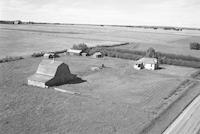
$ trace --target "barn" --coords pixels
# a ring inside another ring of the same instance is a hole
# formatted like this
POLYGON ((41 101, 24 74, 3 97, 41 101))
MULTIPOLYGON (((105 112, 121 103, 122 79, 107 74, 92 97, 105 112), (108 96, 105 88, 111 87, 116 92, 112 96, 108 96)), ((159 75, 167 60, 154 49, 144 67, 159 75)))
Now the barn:
POLYGON ((82 50, 69 49, 67 50, 67 54, 72 55, 80 56, 82 51, 82 50))
POLYGON ((159 66, 158 61, 156 58, 149 58, 146 57, 142 58, 136 61, 135 65, 134 66, 135 69, 139 70, 145 68, 143 69, 154 70, 158 69, 159 66))
POLYGON ((46 88, 51 86, 55 86, 64 84, 74 79, 75 75, 71 74, 70 70, 67 64, 64 63, 60 61, 57 61, 45 59, 46 60, 42 60, 37 69, 36 73, 29 77, 28 78, 28 85, 31 85, 46 88))

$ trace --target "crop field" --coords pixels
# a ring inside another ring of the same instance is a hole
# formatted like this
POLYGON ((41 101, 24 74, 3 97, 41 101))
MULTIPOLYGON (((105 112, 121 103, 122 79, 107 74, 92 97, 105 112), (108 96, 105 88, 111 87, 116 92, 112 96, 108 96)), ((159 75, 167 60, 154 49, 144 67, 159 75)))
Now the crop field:
POLYGON ((163 65, 161 70, 149 71, 145 70, 139 71, 133 69, 133 61, 114 58, 105 58, 97 59, 88 57, 68 56, 62 56, 62 57, 55 59, 63 61, 68 64, 72 73, 75 74, 82 79, 82 81, 64 85, 57 87, 66 90, 81 92, 81 95, 71 95, 62 92, 56 91, 52 88, 48 88, 44 89, 27 85, 27 77, 33 74, 36 70, 39 63, 41 62, 42 58, 27 58, 22 60, 5 63, 0 64, 0 78, 0 127, 1 133, 69 133, 73 134, 84 133, 90 134, 99 133, 108 134, 121 133, 126 134, 133 133, 138 133, 156 117, 162 109, 163 104, 170 103, 166 98, 175 91, 178 85, 196 71, 196 69, 190 68, 169 66, 163 65), (101 66, 101 64, 105 64, 105 68, 93 72, 90 67, 101 66))
POLYGON ((189 45, 190 42, 200 42, 200 31, 188 30, 178 31, 166 30, 156 29, 158 30, 139 28, 122 27, 106 26, 82 25, 56 25, 50 24, 18 25, 12 25, 0 24, 0 57, 11 56, 18 56, 30 54, 34 52, 43 51, 51 51, 60 50, 64 49, 71 48, 73 44, 81 43, 85 42, 89 46, 104 45, 112 45, 127 42, 131 42, 131 44, 124 46, 120 46, 120 48, 127 49, 141 50, 145 50, 150 47, 152 47, 159 51, 167 53, 172 53, 185 55, 189 55, 199 57, 200 55, 199 51, 195 50, 190 50, 189 45))

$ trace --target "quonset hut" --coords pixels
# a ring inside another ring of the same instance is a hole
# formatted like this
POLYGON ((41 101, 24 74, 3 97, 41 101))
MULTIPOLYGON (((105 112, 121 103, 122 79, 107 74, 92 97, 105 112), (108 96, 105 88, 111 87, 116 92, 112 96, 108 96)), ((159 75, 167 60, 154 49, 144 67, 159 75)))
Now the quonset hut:
POLYGON ((36 73, 29 77, 28 78, 28 85, 31 85, 46 88, 50 86, 52 86, 61 85, 66 83, 74 79, 75 75, 71 74, 71 73, 69 69, 68 65, 60 61, 48 60, 42 60, 42 61, 39 65, 37 70, 36 73))

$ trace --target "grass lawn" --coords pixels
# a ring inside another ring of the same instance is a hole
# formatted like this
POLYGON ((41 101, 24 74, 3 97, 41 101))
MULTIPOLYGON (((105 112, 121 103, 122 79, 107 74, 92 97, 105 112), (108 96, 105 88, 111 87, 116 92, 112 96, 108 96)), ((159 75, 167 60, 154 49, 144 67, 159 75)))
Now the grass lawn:
POLYGON ((90 134, 99 133, 108 134, 121 133, 126 134, 139 132, 158 115, 162 105, 168 101, 165 98, 176 89, 177 86, 192 73, 197 70, 190 68, 168 66, 162 65, 164 69, 153 71, 149 71, 145 70, 139 71, 133 69, 133 61, 107 57, 100 59, 96 59, 88 57, 62 56, 62 57, 55 59, 63 61, 68 64, 72 73, 77 75, 86 82, 72 84, 68 84, 60 86, 57 88, 80 92, 82 95, 71 95, 61 92, 56 91, 52 88, 48 88, 44 89, 27 85, 27 77, 33 74, 36 70, 42 58, 27 58, 22 60, 5 63, 0 63, 0 132, 3 133, 15 134, 40 133, 67 133, 74 134, 85 133, 90 134), (103 64, 107 67, 97 71, 91 71, 90 67, 99 66, 103 64))

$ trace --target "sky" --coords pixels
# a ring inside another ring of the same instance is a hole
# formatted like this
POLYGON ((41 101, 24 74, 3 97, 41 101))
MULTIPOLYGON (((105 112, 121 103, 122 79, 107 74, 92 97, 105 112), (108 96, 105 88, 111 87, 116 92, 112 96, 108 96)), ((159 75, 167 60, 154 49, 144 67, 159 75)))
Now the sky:
POLYGON ((165 26, 169 26, 192 27, 196 27, 200 28, 200 0, 0 0, 0 20, 14 20, 31 21, 42 22, 63 23, 98 24, 123 25, 142 25, 165 26))

